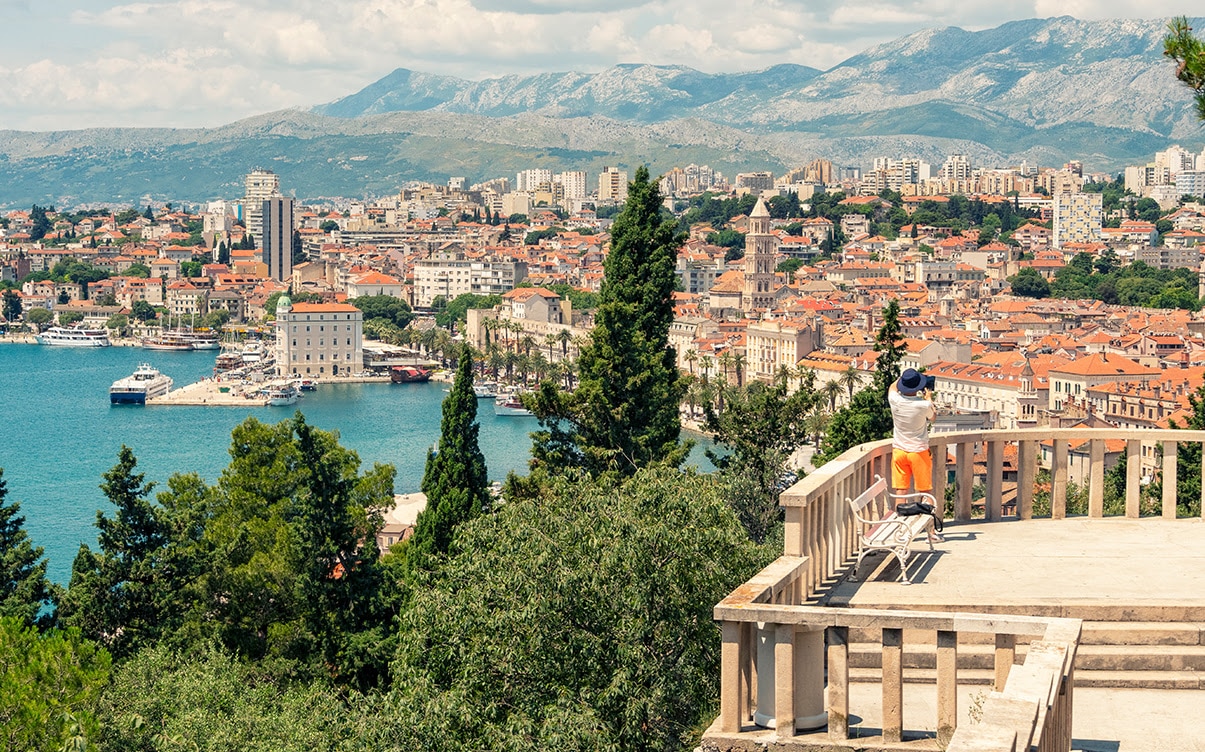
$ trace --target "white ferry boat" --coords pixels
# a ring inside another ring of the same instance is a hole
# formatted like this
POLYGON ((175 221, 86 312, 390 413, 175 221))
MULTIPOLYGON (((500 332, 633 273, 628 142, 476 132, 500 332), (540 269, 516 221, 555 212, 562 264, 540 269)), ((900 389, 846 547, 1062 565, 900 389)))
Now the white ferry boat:
POLYGON ((105 329, 92 329, 57 327, 52 327, 36 336, 37 343, 50 346, 77 347, 106 347, 112 345, 105 329))
POLYGON ((295 404, 301 397, 301 390, 292 383, 273 387, 268 390, 268 404, 272 406, 286 406, 295 404))
POLYGON ((147 400, 167 394, 173 385, 173 380, 146 363, 141 363, 132 375, 114 382, 109 391, 111 404, 145 404, 147 400))
POLYGON ((525 408, 521 399, 519 393, 504 393, 497 398, 494 404, 494 411, 496 416, 532 416, 531 412, 525 408))

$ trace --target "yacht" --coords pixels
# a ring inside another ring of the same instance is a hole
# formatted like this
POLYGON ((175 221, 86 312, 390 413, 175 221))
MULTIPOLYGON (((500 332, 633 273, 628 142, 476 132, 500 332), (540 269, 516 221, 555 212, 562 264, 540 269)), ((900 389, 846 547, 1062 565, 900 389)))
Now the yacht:
POLYGON ((220 349, 219 335, 215 332, 208 332, 188 331, 180 334, 190 342, 193 350, 216 350, 220 349))
POLYGON ((301 398, 301 391, 292 383, 272 387, 268 391, 268 404, 272 406, 286 406, 295 404, 301 398))
POLYGON ((481 382, 473 384, 473 390, 477 398, 488 398, 493 399, 498 397, 498 387, 496 383, 492 382, 481 382))
POLYGON ((173 332, 164 332, 158 335, 143 337, 142 344, 143 349, 159 351, 190 351, 194 349, 193 342, 181 333, 173 332))
POLYGON ((112 345, 105 329, 92 329, 57 327, 52 327, 36 336, 37 343, 50 346, 77 347, 106 347, 112 345))
POLYGON ((518 391, 513 393, 503 394, 498 397, 494 404, 494 411, 496 416, 531 416, 532 414, 523 404, 518 391))
POLYGON ((142 362, 132 375, 118 380, 113 383, 109 391, 111 404, 145 404, 147 400, 168 394, 173 384, 173 380, 148 364, 142 362))

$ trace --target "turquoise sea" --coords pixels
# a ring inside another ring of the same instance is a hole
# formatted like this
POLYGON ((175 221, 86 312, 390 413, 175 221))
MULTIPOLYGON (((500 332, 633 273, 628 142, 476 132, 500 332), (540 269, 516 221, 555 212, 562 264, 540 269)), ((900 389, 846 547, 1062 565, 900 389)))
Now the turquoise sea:
MULTIPOLYGON (((0 463, 9 492, 8 499, 21 502, 27 533, 46 551, 51 579, 66 583, 74 556, 82 542, 95 547, 97 509, 112 510, 98 488, 102 473, 114 465, 121 444, 131 446, 147 479, 160 483, 176 472, 198 472, 207 482, 214 482, 227 464, 231 429, 249 416, 273 423, 291 417, 298 408, 312 425, 339 432, 342 444, 358 452, 364 468, 378 462, 396 466, 395 489, 399 494, 419 490, 427 450, 438 438, 442 403, 447 383, 322 385, 295 406, 254 408, 109 406, 108 389, 112 382, 129 374, 145 360, 183 385, 212 374, 215 352, 169 353, 119 347, 78 349, 0 343, 0 387, 5 429, 0 435, 0 463)), ((533 418, 495 416, 488 400, 479 401, 480 441, 491 479, 503 480, 510 470, 525 471, 531 443, 528 435, 537 425, 533 418)), ((697 445, 690 462, 711 468, 697 445)))

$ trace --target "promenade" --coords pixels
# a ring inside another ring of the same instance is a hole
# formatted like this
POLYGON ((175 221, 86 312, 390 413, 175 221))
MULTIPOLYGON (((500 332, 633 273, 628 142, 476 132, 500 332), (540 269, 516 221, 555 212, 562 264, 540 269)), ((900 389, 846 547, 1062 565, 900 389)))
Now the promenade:
MULTIPOLYGON (((262 392, 273 385, 286 384, 297 380, 275 378, 258 382, 243 380, 228 380, 217 377, 208 378, 173 390, 167 394, 147 401, 147 406, 205 406, 230 407, 266 406, 269 400, 262 392)), ((343 384, 390 383, 389 375, 383 376, 337 377, 311 378, 317 385, 343 384)))

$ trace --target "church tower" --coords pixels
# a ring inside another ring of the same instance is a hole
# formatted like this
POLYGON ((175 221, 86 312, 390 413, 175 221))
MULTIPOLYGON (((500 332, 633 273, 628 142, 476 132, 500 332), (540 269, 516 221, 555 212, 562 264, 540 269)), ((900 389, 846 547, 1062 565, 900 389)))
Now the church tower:
POLYGON ((742 310, 747 314, 756 309, 769 310, 774 305, 775 265, 778 238, 770 232, 770 214, 763 200, 759 198, 749 216, 744 261, 744 288, 742 298, 742 310))
POLYGON ((1038 411, 1039 399, 1035 383, 1035 373, 1032 368, 1028 356, 1025 356, 1024 366, 1020 376, 1020 388, 1017 394, 1017 401, 1016 428, 1033 428, 1038 427, 1038 411))

